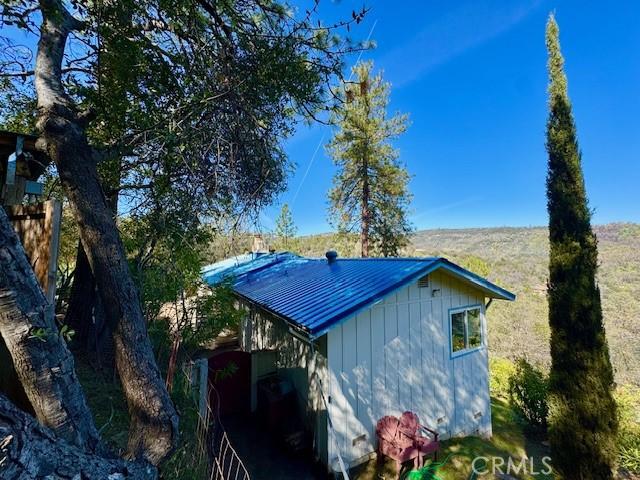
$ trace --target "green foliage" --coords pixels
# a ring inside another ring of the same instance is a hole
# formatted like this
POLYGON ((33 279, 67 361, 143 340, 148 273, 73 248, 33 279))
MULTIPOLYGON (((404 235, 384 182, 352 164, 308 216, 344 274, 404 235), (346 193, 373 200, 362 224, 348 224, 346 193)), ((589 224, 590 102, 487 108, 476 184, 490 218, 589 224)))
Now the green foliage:
POLYGON ((28 338, 37 340, 41 342, 46 342, 48 337, 49 333, 48 329, 42 328, 32 328, 30 332, 30 334, 28 338))
MULTIPOLYGON (((339 35, 361 21, 367 10, 353 11, 352 18, 334 25, 322 25, 315 7, 304 13, 288 8, 287 3, 249 0, 214 2, 191 1, 161 2, 124 0, 116 2, 83 2, 81 7, 73 8, 73 15, 84 23, 82 30, 74 33, 67 44, 64 67, 74 66, 61 77, 66 91, 81 110, 93 113, 86 132, 92 145, 102 153, 100 172, 108 198, 116 193, 127 197, 126 210, 144 214, 159 210, 187 221, 192 217, 217 220, 221 215, 235 216, 257 211, 283 191, 291 165, 283 152, 281 140, 291 134, 300 117, 310 118, 320 110, 330 108, 333 102, 327 88, 342 71, 342 56, 363 46, 339 35)), ((38 3, 30 0, 3 5, 0 62, 10 74, 33 70, 40 18, 38 3)), ((32 132, 35 125, 35 97, 32 74, 0 79, 0 125, 15 130, 32 132)))
POLYGON ((197 322, 188 322, 181 328, 180 333, 182 344, 181 350, 186 358, 191 358, 193 354, 215 338, 224 329, 237 327, 243 315, 242 311, 236 307, 236 303, 231 286, 227 284, 211 287, 205 284, 201 284, 198 294, 194 301, 195 305, 194 313, 197 313, 197 322))
POLYGON ((218 370, 213 371, 213 383, 216 383, 222 380, 229 378, 235 374, 238 370, 238 366, 233 362, 229 362, 222 368, 218 370))
POLYGON ((610 479, 615 459, 615 442, 618 422, 615 403, 612 395, 613 375, 603 323, 599 289, 596 283, 597 261, 597 242, 591 227, 575 125, 567 92, 567 81, 563 68, 564 61, 560 50, 558 26, 552 14, 547 24, 546 42, 549 55, 549 114, 546 145, 548 154, 547 196, 548 201, 550 252, 548 297, 551 334, 551 368, 549 385, 550 399, 549 435, 556 469, 567 479, 610 479))
POLYGON ((197 389, 192 386, 189 380, 188 371, 180 370, 176 376, 171 396, 180 414, 180 442, 177 449, 173 453, 159 468, 161 478, 176 480, 184 480, 203 479, 207 478, 208 468, 207 448, 204 439, 200 437, 198 403, 197 389))
POLYGON ((323 257, 328 250, 334 250, 338 253, 340 257, 356 257, 360 255, 360 239, 358 234, 348 233, 336 234, 312 235, 298 238, 296 242, 295 253, 305 256, 314 257, 323 257))
POLYGON ((633 386, 625 386, 617 389, 615 397, 618 408, 619 421, 618 444, 619 453, 618 458, 619 465, 623 468, 633 473, 640 474, 640 388, 633 386))
POLYGON ((287 250, 293 247, 295 237, 297 232, 297 228, 295 225, 292 214, 287 203, 284 203, 282 207, 279 215, 276 221, 275 235, 276 237, 276 248, 287 250))
POLYGON ((389 144, 407 129, 408 115, 397 114, 391 117, 387 116, 390 85, 384 82, 381 74, 372 75, 373 63, 367 62, 356 65, 353 70, 356 76, 356 84, 345 84, 342 93, 345 104, 332 116, 332 121, 337 128, 333 138, 327 148, 338 170, 329 195, 330 206, 329 215, 331 223, 342 233, 360 231, 362 239, 362 256, 368 256, 366 237, 371 244, 373 253, 384 256, 397 256, 400 250, 409 243, 409 236, 412 228, 407 218, 411 195, 408 189, 409 175, 405 167, 398 161, 399 153, 389 144))
POLYGON ((488 277, 490 272, 490 268, 487 262, 481 258, 471 254, 465 257, 460 261, 460 265, 465 268, 482 277, 488 277))
POLYGON ((74 330, 67 325, 62 325, 59 330, 60 335, 64 338, 67 343, 71 342, 75 334, 75 330, 74 330))
POLYGON ((514 408, 531 426, 545 430, 547 426, 547 420, 549 411, 548 398, 548 377, 540 368, 536 367, 530 363, 524 358, 519 358, 515 363, 515 369, 509 380, 509 393, 510 401, 514 408))
MULTIPOLYGON (((210 230, 198 225, 190 225, 185 228, 182 224, 171 221, 171 217, 153 215, 134 219, 130 218, 121 221, 120 227, 132 270, 140 289, 144 313, 150 325, 150 335, 155 336, 155 343, 160 358, 164 349, 168 350, 174 338, 180 338, 179 364, 191 358, 193 354, 215 338, 224 328, 237 326, 241 314, 235 307, 232 291, 228 285, 211 288, 201 280, 201 267, 206 261, 205 251, 212 239, 210 230)), ((161 363, 167 359, 158 358, 161 363)))
POLYGON ((490 391, 492 396, 505 399, 509 397, 509 385, 511 377, 515 374, 516 368, 513 362, 507 359, 490 356, 489 362, 490 380, 490 391))
POLYGON ((36 110, 36 105, 33 88, 19 89, 15 88, 13 83, 6 78, 0 78, 0 97, 3 101, 0 104, 0 130, 5 130, 19 133, 32 134, 35 132, 36 110))

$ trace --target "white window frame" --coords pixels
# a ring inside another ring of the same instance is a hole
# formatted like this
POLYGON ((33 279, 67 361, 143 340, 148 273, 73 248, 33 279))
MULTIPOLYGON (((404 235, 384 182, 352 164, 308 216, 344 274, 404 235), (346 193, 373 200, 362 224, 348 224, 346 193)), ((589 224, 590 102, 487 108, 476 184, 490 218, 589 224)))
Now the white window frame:
POLYGON ((486 345, 486 337, 485 318, 483 306, 482 304, 470 305, 449 309, 448 320, 449 330, 450 356, 453 358, 465 355, 484 349, 486 345), (457 313, 465 312, 464 320, 465 338, 465 343, 468 342, 468 316, 466 312, 477 309, 480 313, 480 324, 481 342, 479 346, 473 347, 466 347, 460 350, 454 351, 453 338, 453 324, 452 326, 453 315, 457 313))

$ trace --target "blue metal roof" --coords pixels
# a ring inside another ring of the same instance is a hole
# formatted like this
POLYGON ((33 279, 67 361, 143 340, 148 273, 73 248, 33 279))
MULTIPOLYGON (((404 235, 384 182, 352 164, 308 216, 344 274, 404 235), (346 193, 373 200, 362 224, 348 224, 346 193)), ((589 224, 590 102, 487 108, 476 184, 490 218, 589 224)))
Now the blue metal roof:
POLYGON ((319 337, 340 322, 422 276, 441 268, 481 290, 489 297, 514 301, 515 295, 495 285, 483 278, 443 258, 432 257, 418 258, 371 258, 361 259, 339 258, 330 264, 326 259, 305 258, 286 252, 276 254, 244 255, 211 265, 203 269, 203 279, 211 285, 218 284, 226 279, 230 280, 237 295, 305 330, 313 338, 319 337))
POLYGON ((201 271, 204 281, 212 285, 220 283, 226 279, 233 278, 268 267, 273 264, 281 261, 287 257, 298 257, 287 252, 276 254, 250 253, 229 258, 213 264, 203 267, 201 271))

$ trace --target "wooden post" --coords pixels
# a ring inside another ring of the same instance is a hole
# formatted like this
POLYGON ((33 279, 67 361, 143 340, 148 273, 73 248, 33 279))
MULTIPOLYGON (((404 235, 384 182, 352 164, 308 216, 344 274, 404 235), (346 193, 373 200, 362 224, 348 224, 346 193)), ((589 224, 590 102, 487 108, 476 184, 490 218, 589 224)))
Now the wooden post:
POLYGON ((47 271, 47 278, 45 294, 50 305, 55 305, 56 286, 58 260, 60 237, 61 217, 62 213, 61 203, 56 200, 49 200, 45 202, 45 234, 49 241, 49 259, 47 271))
POLYGON ((200 419, 207 419, 208 399, 208 359, 200 359, 195 362, 198 370, 199 411, 200 419))

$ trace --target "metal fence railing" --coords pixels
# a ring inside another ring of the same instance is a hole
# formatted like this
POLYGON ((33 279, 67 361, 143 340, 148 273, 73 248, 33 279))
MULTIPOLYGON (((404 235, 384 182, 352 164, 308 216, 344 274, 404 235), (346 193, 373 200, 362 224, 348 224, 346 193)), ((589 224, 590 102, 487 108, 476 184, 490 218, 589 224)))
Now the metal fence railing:
POLYGON ((210 466, 210 480, 251 480, 248 471, 231 443, 227 433, 220 419, 220 400, 219 395, 213 384, 209 382, 210 401, 206 411, 206 418, 204 418, 202 424, 205 429, 204 433, 207 447, 210 466))

